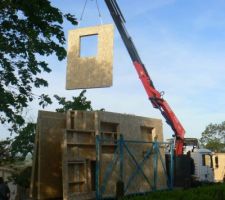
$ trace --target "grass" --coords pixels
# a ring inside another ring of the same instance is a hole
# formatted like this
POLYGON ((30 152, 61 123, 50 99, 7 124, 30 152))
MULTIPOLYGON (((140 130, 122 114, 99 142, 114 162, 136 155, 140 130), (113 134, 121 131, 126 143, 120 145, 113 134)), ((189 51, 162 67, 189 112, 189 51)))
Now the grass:
POLYGON ((175 189, 171 191, 159 191, 150 193, 150 194, 132 197, 128 198, 134 200, 142 200, 146 199, 153 200, 225 200, 225 184, 215 184, 211 185, 207 185, 199 187, 188 189, 175 189))

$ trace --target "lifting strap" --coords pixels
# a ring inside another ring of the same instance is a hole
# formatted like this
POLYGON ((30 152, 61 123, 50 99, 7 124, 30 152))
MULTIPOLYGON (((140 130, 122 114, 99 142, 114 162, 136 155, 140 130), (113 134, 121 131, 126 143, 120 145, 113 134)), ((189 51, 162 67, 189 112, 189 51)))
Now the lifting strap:
MULTIPOLYGON (((80 25, 84 17, 85 12, 87 5, 87 4, 89 0, 85 0, 85 1, 81 14, 80 18, 78 22, 78 27, 80 27, 80 25)), ((102 16, 98 2, 98 0, 92 0, 90 1, 95 1, 95 4, 98 12, 98 16, 100 21, 101 26, 103 23, 103 21, 102 16)))

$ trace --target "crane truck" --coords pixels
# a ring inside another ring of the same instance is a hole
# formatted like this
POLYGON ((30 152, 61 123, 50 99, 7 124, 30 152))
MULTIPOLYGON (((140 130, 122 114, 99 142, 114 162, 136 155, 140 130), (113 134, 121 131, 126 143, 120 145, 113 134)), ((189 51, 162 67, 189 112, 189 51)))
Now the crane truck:
POLYGON ((185 135, 185 131, 182 125, 171 108, 167 102, 163 97, 163 94, 158 91, 155 87, 152 80, 147 71, 129 34, 125 26, 126 21, 118 5, 116 0, 105 0, 105 2, 116 26, 124 43, 139 77, 142 83, 150 101, 154 108, 158 109, 174 132, 175 146, 175 161, 169 161, 171 162, 175 162, 175 185, 177 180, 178 186, 184 184, 185 180, 195 179, 193 180, 200 182, 204 181, 207 182, 212 182, 213 180, 212 152, 206 149, 200 149, 195 147, 194 143, 191 143, 192 148, 187 155, 184 151, 190 144, 186 146, 184 135, 185 135), (191 159, 193 162, 191 168, 188 163, 191 159), (180 184, 180 180, 184 180, 180 184), (191 173, 187 173, 188 170, 191 173), (191 175, 191 177, 188 176, 191 175))

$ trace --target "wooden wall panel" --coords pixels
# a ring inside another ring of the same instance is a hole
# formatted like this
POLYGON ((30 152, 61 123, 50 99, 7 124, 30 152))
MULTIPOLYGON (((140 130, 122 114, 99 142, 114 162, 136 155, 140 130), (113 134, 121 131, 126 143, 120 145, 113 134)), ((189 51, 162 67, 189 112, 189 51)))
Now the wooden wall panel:
POLYGON ((79 89, 84 88, 82 89, 89 88, 108 87, 112 85, 112 74, 113 52, 113 43, 114 37, 113 26, 111 23, 106 25, 101 25, 92 27, 75 29, 69 31, 68 47, 67 66, 67 72, 66 89, 79 89), (98 39, 98 48, 96 56, 88 57, 81 57, 80 55, 81 41, 81 37, 90 36, 93 35, 97 35, 98 39))
POLYGON ((36 143, 37 147, 35 148, 34 157, 37 162, 34 162, 35 166, 33 166, 33 182, 32 180, 33 185, 34 193, 33 191, 34 198, 42 200, 42 199, 57 198, 62 198, 62 142, 65 128, 66 124, 66 119, 65 114, 51 112, 39 111, 38 118, 37 126, 38 134, 36 134, 36 143))

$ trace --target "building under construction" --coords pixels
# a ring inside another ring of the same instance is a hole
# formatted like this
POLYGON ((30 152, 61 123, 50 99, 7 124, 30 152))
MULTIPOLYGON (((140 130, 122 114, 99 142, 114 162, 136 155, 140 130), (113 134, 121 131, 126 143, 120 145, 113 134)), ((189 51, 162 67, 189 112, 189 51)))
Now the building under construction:
POLYGON ((74 199, 89 199, 94 198, 98 195, 105 196, 115 196, 118 189, 118 182, 122 180, 124 190, 126 194, 146 192, 157 189, 163 189, 167 188, 167 177, 165 173, 165 160, 164 149, 159 146, 163 140, 162 128, 162 124, 161 120, 116 113, 97 111, 92 112, 84 111, 71 111, 66 114, 52 112, 40 111, 38 117, 37 132, 36 136, 31 188, 31 196, 36 199, 48 199, 53 198, 74 199), (158 146, 153 146, 157 143, 158 146))

